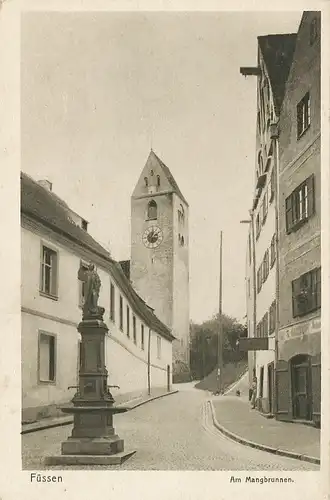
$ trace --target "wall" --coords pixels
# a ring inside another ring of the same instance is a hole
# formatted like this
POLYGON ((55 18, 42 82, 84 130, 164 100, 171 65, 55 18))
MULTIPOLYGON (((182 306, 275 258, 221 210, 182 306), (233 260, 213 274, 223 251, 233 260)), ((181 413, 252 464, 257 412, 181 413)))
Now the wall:
MULTIPOLYGON (((75 390, 67 387, 77 383, 78 369, 78 343, 80 336, 77 330, 77 325, 81 321, 82 311, 79 305, 79 294, 80 286, 77 276, 81 258, 86 261, 93 260, 93 255, 83 250, 80 252, 69 243, 65 245, 64 240, 32 223, 24 221, 21 233, 22 257, 22 280, 21 284, 22 310, 22 395, 23 419, 34 419, 40 411, 46 414, 55 412, 55 405, 68 401, 73 397, 75 390), (39 292, 41 241, 58 252, 58 299, 54 300, 41 296, 39 292), (38 335, 39 329, 56 335, 56 383, 38 383, 38 335)), ((109 332, 106 343, 106 360, 111 378, 107 382, 121 386, 118 392, 147 391, 148 326, 144 323, 145 337, 145 349, 141 350, 141 319, 135 311, 137 326, 137 345, 133 344, 131 320, 131 337, 127 338, 126 325, 126 306, 128 302, 123 294, 123 310, 124 328, 122 332, 119 328, 119 288, 115 281, 101 265, 97 265, 102 285, 100 292, 99 304, 105 308, 104 319, 109 328, 109 332), (114 282, 116 295, 116 322, 110 321, 110 281, 114 282)), ((172 364, 172 343, 161 336, 162 350, 161 360, 157 358, 156 332, 152 332, 151 353, 151 383, 153 387, 158 386, 166 387, 167 381, 166 367, 172 364)), ((130 305, 131 316, 133 311, 130 305)))
POLYGON ((173 194, 173 289, 173 334, 178 340, 173 342, 174 360, 178 359, 184 362, 189 366, 189 210, 187 205, 175 194, 173 194), (184 219, 178 218, 178 211, 182 210, 180 204, 184 209, 184 219), (184 238, 184 245, 182 246, 179 241, 179 236, 184 238))
MULTIPOLYGON (((280 324, 279 341, 279 358, 288 360, 293 353, 297 353, 308 348, 311 353, 316 351, 320 343, 320 310, 308 314, 299 318, 292 318, 292 281, 309 270, 319 266, 321 261, 320 248, 321 208, 320 135, 320 36, 312 46, 309 42, 309 29, 311 20, 315 17, 315 12, 303 17, 298 35, 295 55, 288 81, 280 119, 280 138, 279 142, 280 158, 280 216, 279 223, 280 229, 279 238, 281 251, 280 256, 280 295, 281 305, 279 319, 280 324), (308 221, 296 231, 286 235, 285 201, 295 188, 312 174, 314 174, 315 204, 315 212, 308 221), (311 121, 309 129, 297 140, 297 114, 296 107, 308 90, 311 94, 311 121), (307 339, 306 335, 312 335, 311 339, 307 339)), ((320 33, 320 17, 316 15, 318 31, 320 33)))
POLYGON ((173 196, 171 192, 160 196, 132 199, 131 230, 131 265, 130 276, 134 287, 138 293, 148 305, 154 308, 156 316, 170 328, 172 328, 173 314, 173 196), (160 227, 163 233, 163 240, 161 244, 154 249, 146 248, 142 241, 143 234, 146 229, 154 225, 160 227), (158 212, 157 220, 147 220, 147 205, 152 199, 156 200, 158 212))
POLYGON ((313 419, 316 425, 320 425, 321 383, 320 375, 321 331, 321 309, 294 318, 292 307, 292 281, 308 271, 321 265, 321 190, 320 145, 320 108, 321 104, 320 87, 320 36, 321 30, 320 13, 306 12, 303 16, 297 38, 295 54, 288 80, 279 123, 279 153, 280 157, 279 192, 279 246, 280 250, 279 271, 279 286, 280 300, 278 346, 278 419, 291 421, 294 416, 294 386, 291 374, 291 359, 298 354, 311 355, 309 369, 310 387, 307 391, 307 400, 311 407, 311 416, 302 418, 313 419), (314 204, 315 208, 314 213, 302 226, 288 234, 286 232, 285 199, 307 178, 314 173, 314 187, 315 191, 314 204), (297 138, 297 105, 308 91, 310 95, 310 126, 301 137, 297 138), (310 44, 310 28, 312 19, 316 19, 318 36, 314 43, 310 44))

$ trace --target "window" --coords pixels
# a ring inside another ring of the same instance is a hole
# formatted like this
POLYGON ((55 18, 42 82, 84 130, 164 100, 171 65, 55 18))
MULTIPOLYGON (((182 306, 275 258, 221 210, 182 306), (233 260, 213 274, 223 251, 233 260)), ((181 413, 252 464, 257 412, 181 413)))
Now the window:
POLYGON ((115 319, 115 288, 113 284, 111 282, 110 289, 110 318, 114 323, 115 319))
POLYGON ((301 224, 307 221, 309 217, 314 214, 314 176, 312 175, 296 188, 286 200, 286 227, 288 235, 292 231, 299 228, 301 224))
POLYGON ((273 168, 271 173, 270 180, 270 188, 269 203, 271 203, 273 201, 275 192, 275 169, 273 168))
POLYGON ((309 92, 307 92, 301 101, 298 103, 297 108, 297 138, 299 139, 305 132, 309 127, 310 125, 310 96, 309 92))
POLYGON ((160 177, 161 176, 157 175, 157 187, 160 187, 160 177))
POLYGON ((157 205, 155 201, 153 200, 151 200, 148 204, 147 218, 150 220, 157 219, 157 205))
POLYGON ((247 280, 247 285, 248 297, 250 297, 251 293, 250 279, 247 280))
POLYGON ((148 178, 146 177, 144 177, 145 187, 148 187, 148 178))
POLYGON ((263 269, 262 278, 262 282, 264 282, 266 281, 269 274, 269 250, 267 249, 264 255, 263 262, 263 269))
POLYGON ((313 45, 316 40, 318 36, 317 25, 317 19, 315 18, 311 21, 310 28, 310 45, 313 45))
POLYGON ((134 314, 133 317, 133 340, 136 345, 137 340, 136 339, 136 318, 134 314))
POLYGON ((268 316, 268 312, 266 312, 262 320, 262 336, 264 337, 268 336, 269 331, 268 316))
POLYGON ((270 307, 269 312, 269 335, 270 335, 275 331, 276 323, 276 301, 274 300, 270 307))
POLYGON ((50 334, 40 333, 39 338, 39 382, 55 382, 55 336, 50 334))
POLYGON ((128 305, 127 304, 126 313, 126 319, 127 333, 127 337, 130 337, 130 310, 128 305))
POLYGON ((260 337, 261 337, 261 324, 260 321, 257 325, 257 330, 256 334, 258 334, 255 336, 260 337))
POLYGON ((257 272, 257 292, 259 293, 261 289, 262 285, 262 273, 263 263, 259 268, 257 272))
POLYGON ((264 377, 264 369, 263 365, 260 369, 260 374, 259 391, 259 397, 262 398, 263 398, 263 393, 264 377))
POLYGON ((276 235, 274 234, 271 241, 270 252, 270 267, 272 268, 275 262, 276 258, 276 235))
POLYGON ((256 217, 256 238, 258 238, 260 234, 261 230, 260 218, 260 214, 258 213, 256 217))
POLYGON ((40 291, 45 294, 50 296, 57 297, 57 267, 58 259, 57 252, 45 246, 42 246, 41 278, 40 291))
POLYGON ((158 334, 157 339, 157 358, 160 359, 161 357, 161 338, 158 334))
POLYGON ((321 307, 321 268, 316 268, 302 275, 297 279, 292 282, 292 295, 293 317, 302 316, 321 307))
POLYGON ((150 172, 150 176, 153 176, 154 175, 154 171, 152 169, 150 172))
POLYGON ((259 176, 263 174, 263 160, 261 150, 258 155, 258 172, 259 176))
POLYGON ((262 206, 262 224, 264 224, 266 220, 268 211, 268 202, 267 191, 266 191, 263 199, 262 206))
MULTIPOLYGON (((82 279, 78 278, 79 288, 79 306, 82 307, 83 307, 85 298, 86 282, 81 280, 82 279)), ((88 266, 86 263, 80 262, 80 268, 83 272, 87 272, 88 268, 88 266)))
POLYGON ((141 349, 144 350, 144 325, 141 325, 141 349))
POLYGON ((119 326, 120 330, 123 330, 123 299, 121 295, 120 294, 119 305, 119 326))
POLYGON ((87 221, 83 219, 81 223, 81 226, 83 230, 87 231, 88 226, 88 222, 87 221))
POLYGON ((178 210, 178 221, 179 223, 183 223, 184 221, 184 209, 182 204, 180 204, 180 208, 178 210))
POLYGON ((248 254, 249 264, 251 264, 251 253, 252 255, 251 248, 251 233, 249 233, 248 240, 248 254))

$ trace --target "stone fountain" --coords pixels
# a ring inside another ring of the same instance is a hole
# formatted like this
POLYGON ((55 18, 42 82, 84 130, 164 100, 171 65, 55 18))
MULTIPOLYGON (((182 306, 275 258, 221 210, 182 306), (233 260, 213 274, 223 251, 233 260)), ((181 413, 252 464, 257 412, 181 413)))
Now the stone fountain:
POLYGON ((124 451, 124 441, 116 434, 113 424, 113 415, 128 411, 125 407, 116 406, 108 385, 108 372, 105 365, 105 338, 108 328, 103 320, 104 308, 97 306, 101 281, 92 263, 87 271, 80 267, 78 278, 85 283, 85 296, 82 320, 78 326, 78 330, 81 334, 81 354, 79 376, 79 384, 77 391, 70 404, 60 408, 65 413, 73 415, 74 423, 71 436, 61 444, 61 456, 46 457, 46 465, 118 465, 133 455, 136 451, 124 451))

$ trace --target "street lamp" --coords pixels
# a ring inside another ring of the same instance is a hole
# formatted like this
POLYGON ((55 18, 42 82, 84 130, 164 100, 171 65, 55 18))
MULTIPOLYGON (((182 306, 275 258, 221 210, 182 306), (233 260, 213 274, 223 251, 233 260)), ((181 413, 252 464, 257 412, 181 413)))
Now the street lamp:
MULTIPOLYGON (((256 328, 256 301, 257 297, 256 282, 256 251, 254 227, 254 211, 250 209, 250 219, 246 220, 246 219, 240 221, 241 224, 249 224, 251 229, 251 238, 250 240, 252 244, 251 260, 252 266, 252 272, 253 278, 252 282, 253 296, 253 317, 252 328, 253 336, 255 336, 256 328)), ((253 350, 253 368, 255 371, 256 358, 256 354, 253 350)), ((249 253, 250 251, 250 245, 249 247, 249 253)))

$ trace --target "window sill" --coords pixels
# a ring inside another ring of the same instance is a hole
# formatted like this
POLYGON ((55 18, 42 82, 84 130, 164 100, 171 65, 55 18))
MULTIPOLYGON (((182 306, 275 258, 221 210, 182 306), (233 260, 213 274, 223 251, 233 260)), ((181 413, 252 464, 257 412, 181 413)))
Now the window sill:
POLYGON ((305 217, 305 218, 297 222, 293 225, 292 225, 290 229, 287 229, 287 235, 288 235, 299 230, 303 225, 309 221, 310 217, 305 217))
POLYGON ((318 310, 321 309, 321 306, 319 306, 312 308, 307 311, 301 312, 294 315, 295 314, 291 315, 294 317, 292 318, 297 318, 305 316, 318 310))
POLYGON ((153 221, 157 220, 157 217, 153 218, 148 218, 144 220, 146 221, 153 221))
POLYGON ((50 299, 54 301, 58 301, 58 296, 56 295, 49 294, 40 290, 39 291, 39 295, 45 298, 46 298, 50 299))
POLYGON ((49 380, 40 380, 39 379, 38 384, 43 385, 56 385, 56 380, 52 381, 52 380, 47 381, 49 380))

